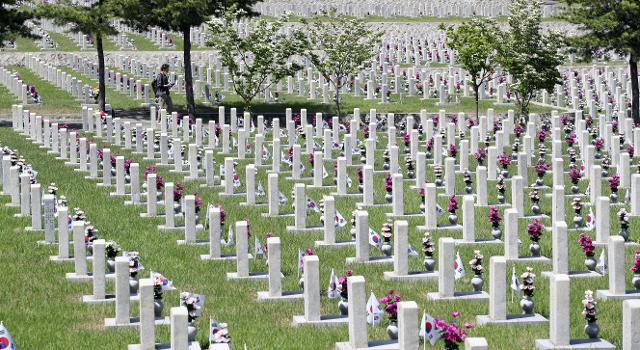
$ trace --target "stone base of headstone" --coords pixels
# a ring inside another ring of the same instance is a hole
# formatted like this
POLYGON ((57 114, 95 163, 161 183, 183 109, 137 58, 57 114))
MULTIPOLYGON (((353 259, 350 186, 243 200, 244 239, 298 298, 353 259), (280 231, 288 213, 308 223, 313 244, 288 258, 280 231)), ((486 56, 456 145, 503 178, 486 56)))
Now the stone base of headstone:
MULTIPOLYGON (((116 318, 105 318, 104 324, 105 328, 109 329, 118 328, 131 328, 140 326, 140 317, 130 317, 130 322, 127 324, 120 324, 116 323, 116 318)), ((170 317, 168 316, 156 318, 154 322, 156 326, 170 326, 170 317)))
MULTIPOLYGON (((285 177, 285 180, 288 181, 295 181, 299 183, 304 182, 313 181, 313 177, 300 177, 299 179, 295 179, 291 176, 287 177, 285 177)), ((280 171, 279 174, 283 173, 284 172, 280 171)), ((290 171, 287 173, 291 173, 290 171)), ((307 188, 309 186, 308 184, 307 188)), ((269 167, 271 167, 270 165, 269 167)))
MULTIPOLYGON (((221 254, 221 256, 217 258, 212 258, 210 254, 202 254, 204 255, 200 255, 201 260, 227 260, 236 260, 237 258, 235 254, 221 254)), ((252 254, 248 254, 248 259, 253 259, 253 255, 252 254)))
POLYGON ((319 321, 307 321, 303 315, 294 315, 292 325, 295 327, 304 326, 327 327, 343 326, 348 324, 348 316, 336 315, 321 315, 319 321))
POLYGON ((519 325, 526 326, 537 325, 541 325, 548 324, 549 320, 539 314, 535 313, 536 314, 513 314, 507 315, 506 320, 495 320, 491 319, 489 315, 480 315, 476 316, 477 325, 488 325, 486 324, 495 325, 514 326, 519 325))
POLYGON ((388 218, 399 218, 397 219, 405 218, 420 217, 424 217, 425 214, 423 213, 405 213, 401 215, 393 215, 393 213, 388 212, 384 215, 388 218))
POLYGON ((34 229, 33 227, 29 226, 30 227, 25 227, 24 231, 27 232, 41 232, 45 230, 43 229, 34 229))
POLYGON ((369 341, 367 348, 353 348, 349 342, 342 342, 336 343, 335 350, 399 350, 399 345, 397 340, 380 340, 378 341, 369 341))
POLYGON ((499 208, 501 207, 508 208, 512 207, 511 203, 506 202, 504 203, 490 203, 486 205, 475 205, 473 206, 480 207, 490 207, 494 206, 499 208))
POLYGON ((143 206, 147 203, 140 201, 136 203, 130 200, 126 200, 122 203, 126 206, 143 206))
POLYGON ((177 240, 177 245, 209 245, 209 240, 200 240, 196 239, 195 242, 192 242, 188 243, 184 240, 177 240))
POLYGON ((115 183, 107 184, 105 184, 101 182, 100 182, 96 184, 97 187, 108 188, 115 187, 115 183))
POLYGON ((342 246, 355 245, 355 240, 336 240, 335 242, 315 241, 314 244, 315 247, 337 246, 342 246))
POLYGON ((518 258, 514 259, 507 259, 507 261, 516 262, 537 263, 548 263, 550 264, 552 262, 550 258, 542 256, 537 257, 527 256, 519 256, 518 258))
POLYGON ((259 302, 266 301, 294 301, 304 299, 303 291, 283 291, 280 296, 270 296, 268 291, 257 291, 257 299, 259 302))
POLYGON ((607 290, 596 290, 596 298, 604 300, 619 300, 636 299, 640 299, 640 291, 633 289, 635 290, 627 290, 625 294, 614 294, 607 290))
POLYGON ((80 168, 76 168, 72 170, 75 172, 85 173, 89 172, 88 167, 87 170, 81 170, 80 168))
POLYGON ((268 279, 268 273, 266 272, 250 272, 248 276, 238 276, 237 272, 230 272, 226 274, 227 281, 228 280, 236 280, 249 279, 253 280, 268 279))
MULTIPOLYGON (((106 294, 104 299, 97 299, 92 295, 86 295, 82 296, 82 299, 83 303, 90 304, 108 304, 115 303, 115 295, 111 294, 106 294)), ((139 296, 134 296, 129 299, 132 300, 139 300, 139 296)))
POLYGON ((361 197, 364 195, 361 193, 352 193, 340 194, 336 192, 333 192, 329 194, 330 196, 339 197, 361 197))
POLYGON ((184 229, 185 229, 183 225, 179 225, 177 224, 173 227, 169 227, 163 224, 164 225, 158 225, 157 228, 160 231, 167 232, 180 231, 184 231, 184 229))
POLYGON ((68 281, 73 282, 90 282, 94 279, 91 273, 89 273, 86 275, 79 275, 75 273, 66 273, 65 277, 68 281))
POLYGON ((486 300, 489 298, 489 294, 483 291, 481 292, 454 292, 454 295, 450 297, 445 297, 441 296, 438 292, 432 292, 427 294, 427 300, 436 301, 448 301, 463 300, 467 300, 471 301, 478 300, 476 301, 486 300))
POLYGON ((219 195, 217 196, 222 197, 226 197, 241 196, 246 197, 246 192, 235 192, 231 194, 227 194, 227 193, 222 192, 217 194, 219 195))
MULTIPOLYGON (((378 208, 385 207, 392 207, 392 204, 390 203, 375 203, 371 205, 367 205, 364 203, 358 202, 357 204, 356 202, 356 207, 361 207, 365 208, 378 207, 378 208)), ((388 173, 388 171, 385 172, 388 173)))
POLYGON ((304 228, 300 229, 299 229, 294 226, 286 226, 286 232, 298 233, 309 232, 323 232, 324 230, 324 226, 308 226, 304 228))
POLYGON ((336 188, 336 186, 334 185, 320 185, 322 186, 307 185, 306 188, 309 189, 321 189, 336 188))
POLYGON ((56 263, 73 262, 75 258, 71 257, 67 258, 62 258, 58 256, 50 256, 49 259, 50 262, 56 263))
MULTIPOLYGON (((571 279, 576 278, 595 278, 604 277, 604 275, 594 271, 570 271, 567 276, 571 279)), ((555 274, 551 271, 543 271, 541 274, 542 277, 549 278, 555 274)))
POLYGON ((501 240, 497 239, 485 240, 480 240, 470 241, 462 239, 457 239, 455 240, 454 241, 455 245, 491 245, 503 244, 505 243, 501 240))
POLYGON ((198 181, 205 181, 206 179, 200 176, 193 177, 191 176, 185 176, 184 179, 185 182, 198 181))
MULTIPOLYGON (((211 344, 209 347, 210 350, 226 350, 230 349, 228 344, 211 344)), ((158 343, 155 345, 155 349, 160 350, 171 350, 171 344, 162 344, 158 343)), ((197 342, 190 342, 188 350, 201 350, 200 344, 196 341, 197 342)), ((140 344, 129 344, 127 350, 141 350, 140 344)))
POLYGON ((294 217, 295 215, 295 214, 291 212, 289 213, 280 213, 276 215, 271 215, 268 213, 261 213, 262 217, 267 218, 285 217, 294 217))
MULTIPOLYGON (((462 231, 464 226, 460 225, 438 225, 435 231, 462 231)), ((427 231, 425 226, 423 225, 420 225, 415 227, 418 232, 423 232, 427 231)))
POLYGON ((5 206, 9 208, 20 208, 20 204, 6 203, 5 206))
POLYGON ((168 171, 170 172, 168 173, 177 174, 189 174, 189 170, 185 169, 181 170, 172 169, 168 171))
POLYGON ((347 265, 348 264, 354 264, 358 263, 369 264, 385 264, 387 263, 392 264, 393 262, 393 258, 392 256, 386 257, 388 256, 371 256, 368 260, 364 261, 357 261, 356 257, 347 257, 345 261, 347 265))
POLYGON ((16 218, 21 218, 30 217, 30 215, 26 215, 19 213, 17 213, 12 216, 16 218))
POLYGON ((251 205, 250 205, 245 202, 242 202, 238 205, 245 207, 265 207, 269 204, 266 202, 256 202, 255 204, 251 205))
POLYGON ((415 281, 423 281, 436 280, 439 275, 438 271, 430 272, 426 272, 418 271, 410 272, 406 275, 399 275, 392 271, 386 271, 382 273, 385 280, 406 281, 410 282, 415 281))
POLYGON ((64 162, 64 165, 67 166, 72 167, 79 166, 79 163, 75 162, 73 162, 67 161, 69 162, 64 162))
POLYGON ((543 350, 579 350, 602 349, 615 349, 614 345, 603 339, 598 338, 596 339, 574 339, 570 340, 570 345, 557 346, 552 343, 550 339, 536 339, 535 343, 536 345, 536 349, 543 350))
POLYGON ((38 245, 57 245, 60 243, 56 240, 52 241, 53 242, 48 242, 44 240, 40 240, 35 243, 38 245))

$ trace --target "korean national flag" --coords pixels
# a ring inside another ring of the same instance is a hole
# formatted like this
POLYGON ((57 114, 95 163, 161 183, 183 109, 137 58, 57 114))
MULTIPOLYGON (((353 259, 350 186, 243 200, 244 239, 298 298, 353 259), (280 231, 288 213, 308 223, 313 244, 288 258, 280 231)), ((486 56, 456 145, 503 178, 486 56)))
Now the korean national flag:
POLYGON ((373 230, 374 229, 369 228, 369 244, 375 247, 380 248, 381 246, 381 239, 378 233, 373 230))
POLYGON ((422 319, 420 327, 419 336, 424 337, 426 342, 427 338, 432 346, 437 342, 441 335, 441 333, 436 329, 435 320, 430 315, 425 312, 422 319))
POLYGON ((8 331, 2 322, 0 322, 0 349, 5 350, 14 350, 16 349, 15 344, 13 340, 8 331))

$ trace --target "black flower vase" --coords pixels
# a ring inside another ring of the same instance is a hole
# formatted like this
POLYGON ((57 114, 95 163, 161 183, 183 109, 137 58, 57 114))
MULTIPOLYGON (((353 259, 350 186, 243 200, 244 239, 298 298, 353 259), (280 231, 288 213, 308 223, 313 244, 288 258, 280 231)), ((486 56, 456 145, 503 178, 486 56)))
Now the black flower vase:
POLYGON ((425 272, 433 272, 435 267, 435 259, 433 259, 433 256, 427 255, 425 255, 425 257, 423 261, 423 265, 425 269, 425 272))
POLYGON ((597 262, 595 258, 593 253, 587 253, 586 256, 585 261, 585 265, 588 271, 594 271, 596 270, 597 262))
POLYGON ((448 218, 451 225, 457 225, 458 221, 458 218, 455 212, 450 212, 450 214, 448 218))
POLYGON ((617 203, 618 201, 618 188, 611 188, 610 201, 612 203, 617 203))
POLYGON ((539 199, 537 200, 532 200, 532 202, 531 211, 532 211, 534 215, 539 215, 541 211, 540 208, 539 203, 539 199))
POLYGON ((529 247, 532 257, 539 257, 540 255, 541 247, 538 241, 532 241, 529 247))
POLYGON ((583 218, 580 211, 576 210, 574 216, 573 220, 575 228, 579 228, 582 227, 583 223, 583 218))
POLYGON ((545 173, 538 173, 538 178, 536 180, 536 186, 540 187, 544 185, 544 177, 545 173))
POLYGON ((572 185, 571 190, 572 194, 578 194, 579 191, 578 182, 573 182, 572 185))
POLYGON ((628 224, 626 223, 621 223, 620 226, 621 227, 620 230, 619 235, 623 237, 623 238, 626 243, 629 239, 628 224))
POLYGON ((594 339, 598 338, 600 328, 596 321, 592 321, 588 321, 584 329, 585 333, 589 338, 590 339, 594 339))
POLYGON ((392 195, 392 189, 390 188, 391 189, 387 189, 387 193, 385 194, 385 198, 388 203, 392 203, 393 198, 392 195))
POLYGON ((163 299, 154 299, 154 317, 157 318, 161 318, 162 316, 162 312, 164 308, 164 303, 163 299))
POLYGON ((398 331, 397 320, 391 320, 389 325, 387 328, 387 333, 390 339, 394 340, 398 339, 398 331))
POLYGON ((523 314, 533 314, 534 306, 534 302, 531 296, 525 295, 524 294, 520 302, 520 306, 523 311, 523 314))
POLYGON ((501 237, 502 233, 500 229, 499 224, 495 223, 492 223, 491 233, 494 238, 495 239, 499 240, 501 237))
POLYGON ((338 304, 338 308, 340 312, 340 315, 345 316, 349 315, 348 314, 348 300, 345 298, 341 298, 341 299, 338 304))
POLYGON ((505 195, 505 189, 500 189, 499 191, 498 189, 497 199, 499 203, 500 204, 504 204, 506 200, 505 195))
POLYGON ((471 280, 471 283, 474 290, 474 292, 481 292, 484 282, 482 275, 476 274, 475 273, 471 280))

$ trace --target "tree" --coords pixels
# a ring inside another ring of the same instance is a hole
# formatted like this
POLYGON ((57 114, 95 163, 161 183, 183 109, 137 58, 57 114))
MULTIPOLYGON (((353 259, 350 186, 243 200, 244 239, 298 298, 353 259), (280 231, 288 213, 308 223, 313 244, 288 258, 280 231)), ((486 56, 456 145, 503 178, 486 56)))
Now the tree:
POLYGON ((220 51, 220 60, 229 70, 235 92, 244 100, 246 110, 250 109, 250 103, 258 94, 276 83, 285 77, 292 75, 302 67, 294 62, 288 63, 290 57, 300 49, 298 43, 290 38, 281 31, 285 18, 269 21, 263 18, 255 22, 248 35, 240 35, 234 25, 235 19, 243 15, 243 11, 230 10, 226 12, 222 20, 212 22, 209 26, 211 32, 215 34, 212 41, 213 46, 220 51))
POLYGON ((192 118, 196 113, 193 89, 193 79, 191 63, 191 27, 199 26, 203 23, 207 22, 215 15, 221 15, 227 9, 234 6, 248 15, 254 15, 251 7, 260 0, 120 0, 121 15, 127 23, 141 30, 147 30, 149 26, 157 26, 165 30, 180 32, 183 37, 183 54, 187 111, 192 118))
POLYGON ((301 40, 304 50, 304 54, 322 75, 327 82, 332 84, 335 89, 335 102, 338 116, 341 116, 341 103, 340 92, 349 77, 364 68, 375 54, 374 47, 383 33, 370 30, 362 19, 340 15, 336 16, 335 10, 324 14, 331 18, 327 21, 300 19, 305 27, 293 33, 297 40, 301 40))
POLYGON ((555 33, 543 34, 541 28, 541 0, 514 0, 510 8, 510 14, 508 19, 509 27, 508 31, 500 38, 500 42, 497 46, 498 51, 497 62, 514 78, 510 88, 514 93, 519 110, 520 115, 526 117, 528 113, 529 104, 539 90, 553 91, 554 86, 562 82, 560 74, 557 67, 564 62, 560 50, 562 42, 560 35, 555 33))
POLYGON ((571 39, 572 43, 584 56, 602 57, 613 51, 622 55, 627 55, 631 80, 632 96, 632 116, 635 123, 640 123, 640 95, 638 81, 638 61, 640 57, 640 2, 636 0, 561 0, 568 5, 564 17, 570 22, 579 25, 581 35, 571 39))
POLYGON ((80 32, 92 36, 98 56, 98 77, 99 85, 98 103, 100 111, 105 111, 106 96, 105 73, 105 66, 103 44, 103 37, 117 34, 117 31, 112 24, 112 20, 115 14, 115 4, 117 0, 96 0, 92 2, 85 2, 79 4, 70 0, 60 0, 53 4, 46 3, 38 8, 38 13, 43 17, 53 19, 54 23, 62 26, 67 25, 71 26, 70 31, 76 33, 80 32))
POLYGON ((463 68, 469 72, 474 91, 476 104, 476 115, 479 115, 479 89, 482 84, 491 80, 496 62, 498 37, 499 30, 493 20, 481 17, 474 17, 470 21, 464 22, 457 26, 452 26, 446 27, 442 24, 440 28, 447 31, 447 45, 457 52, 456 58, 458 62, 463 68))
POLYGON ((2 47, 5 40, 11 39, 13 35, 18 35, 26 37, 33 37, 31 30, 26 24, 27 21, 33 18, 33 12, 29 7, 21 6, 21 0, 0 0, 0 26, 0 47, 2 47))

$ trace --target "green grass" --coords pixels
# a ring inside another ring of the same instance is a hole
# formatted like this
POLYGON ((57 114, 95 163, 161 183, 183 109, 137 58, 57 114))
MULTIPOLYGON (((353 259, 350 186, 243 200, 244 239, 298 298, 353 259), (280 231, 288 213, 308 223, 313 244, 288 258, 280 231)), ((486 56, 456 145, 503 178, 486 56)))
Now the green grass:
POLYGON ((17 47, 17 51, 22 52, 36 52, 41 51, 36 42, 34 39, 21 37, 17 37, 16 40, 17 47))
POLYGON ((159 51, 159 49, 153 42, 142 35, 130 33, 126 33, 129 39, 134 45, 138 51, 159 51))
POLYGON ((60 33, 52 32, 48 32, 50 36, 57 46, 56 51, 80 51, 80 47, 68 36, 64 34, 60 33))
MULTIPOLYGON (((177 246, 175 240, 183 238, 183 232, 161 233, 156 227, 163 219, 141 219, 138 215, 145 207, 122 206, 122 199, 108 196, 109 189, 99 188, 76 172, 7 128, 0 128, 1 144, 17 149, 39 172, 39 183, 57 182, 59 192, 68 198, 70 207, 80 207, 99 231, 101 238, 117 240, 125 250, 138 250, 147 269, 141 276, 146 277, 149 270, 157 271, 172 279, 180 291, 192 291, 207 296, 203 316, 198 322, 200 343, 206 343, 207 321, 210 316, 228 323, 236 347, 244 343, 251 349, 299 349, 302 338, 307 349, 331 349, 336 341, 347 341, 347 327, 320 329, 308 327, 291 328, 291 316, 303 314, 303 303, 258 303, 255 292, 267 289, 267 282, 226 281, 225 272, 235 271, 235 262, 203 262, 198 258, 208 250, 201 246, 177 246)), ((5 272, 5 283, 13 288, 0 288, 0 307, 3 319, 20 348, 81 348, 104 349, 123 348, 129 343, 137 343, 138 333, 134 330, 105 331, 102 326, 104 317, 113 317, 113 306, 88 306, 80 303, 80 295, 91 293, 91 284, 74 284, 64 281, 64 273, 74 270, 72 264, 59 265, 48 263, 47 256, 56 254, 58 248, 35 245, 42 235, 23 232, 30 220, 10 217, 16 210, 0 206, 4 234, 0 235, 0 262, 5 272), (60 327, 49 327, 52 322, 60 327)), ((297 290, 296 258, 298 250, 313 246, 313 241, 322 238, 321 233, 287 233, 284 226, 293 224, 293 218, 262 218, 265 207, 248 208, 239 206, 244 197, 219 197, 220 188, 200 188, 198 183, 185 182, 165 167, 158 170, 165 180, 185 184, 187 193, 199 192, 205 203, 222 203, 227 216, 223 233, 237 220, 249 219, 251 232, 265 244, 265 232, 270 231, 282 239, 283 290, 297 290)), ((338 274, 348 267, 367 279, 366 290, 379 296, 392 287, 406 300, 414 300, 436 318, 449 318, 450 311, 461 311, 463 320, 475 323, 474 315, 488 313, 488 302, 426 302, 425 293, 437 291, 437 282, 403 283, 384 281, 381 273, 392 269, 391 265, 345 265, 344 259, 355 254, 354 247, 313 249, 320 259, 320 283, 323 292, 333 268, 338 274)), ((535 338, 548 338, 548 325, 520 328, 485 326, 472 329, 469 336, 486 336, 491 349, 533 349, 535 338)), ((572 279, 570 315, 572 338, 584 338, 581 300, 585 289, 607 289, 607 281, 607 277, 595 279, 572 279)), ((621 301, 598 301, 601 337, 621 347, 621 301)), ((540 272, 552 269, 549 264, 531 264, 537 274, 535 303, 536 311, 549 317, 549 287, 547 279, 540 277, 540 272)), ((576 243, 578 232, 569 232, 569 270, 583 270, 584 255, 576 243)), ((467 276, 456 282, 456 291, 469 291, 471 274, 466 263, 473 257, 474 246, 459 246, 459 252, 467 270, 467 276)), ((486 218, 488 208, 476 208, 475 232, 478 239, 490 238, 490 226, 486 218)), ((415 183, 407 181, 404 185, 405 212, 418 212, 420 197, 409 186, 415 183)), ((411 217, 409 221, 409 243, 419 251, 422 234, 414 226, 423 224, 423 217, 411 217)), ((378 230, 385 221, 389 206, 368 209, 371 228, 378 230)), ((338 211, 348 220, 356 202, 355 198, 340 198, 336 203, 338 211)), ((527 220, 519 220, 520 253, 526 256, 529 239, 526 230, 527 220)), ((503 254, 503 246, 480 246, 487 268, 490 256, 503 254)), ((322 314, 337 313, 337 300, 326 298, 322 293, 322 314)), ((383 174, 375 173, 376 202, 384 202, 383 174)), ((294 182, 281 173, 279 181, 280 191, 289 197, 294 182)), ((141 169, 150 164, 131 152, 111 147, 113 154, 121 154, 140 163, 141 169)), ((546 231, 541 240, 543 255, 551 257, 551 235, 546 231)), ((369 327, 369 339, 385 339, 384 327, 369 327)), ((306 191, 316 202, 334 189, 306 191)), ((166 309, 177 304, 177 291, 165 294, 166 309)), ((251 271, 266 271, 265 260, 258 259, 250 263, 251 271)), ((432 231, 434 238, 451 236, 461 239, 461 232, 432 231)), ((634 241, 638 240, 639 218, 632 218, 630 230, 634 241)), ((552 199, 542 196, 542 212, 550 215, 552 199)), ((266 187, 267 168, 259 168, 256 179, 266 187)), ((244 185, 244 168, 250 160, 238 161, 237 171, 244 185)), ((489 182, 489 203, 496 203, 495 182, 489 182)), ((421 269, 421 258, 409 258, 411 271, 421 269)), ((309 213, 307 225, 319 225, 319 214, 309 213)), ((611 209, 611 233, 617 232, 616 210, 611 209)), ((337 231, 337 239, 346 239, 350 236, 348 226, 337 231)), ((574 216, 568 197, 565 202, 567 222, 574 216)), ((160 341, 168 341, 167 328, 158 328, 160 341)), ((304 154, 302 160, 306 168, 302 176, 310 176, 311 168, 304 154)), ((508 303, 508 313, 519 313, 518 303, 508 303)), ((291 199, 281 207, 281 212, 292 211, 291 199)), ((376 152, 377 169, 382 167, 382 152, 376 152)), ((379 132, 379 145, 386 145, 386 134, 379 132)), ((528 264, 516 263, 516 270, 519 275, 528 264)), ((438 204, 446 208, 447 198, 439 195, 438 204)), ((216 152, 216 162, 221 163, 226 156, 216 152)), ((355 168, 349 168, 349 175, 356 183, 355 168)), ((434 179, 433 168, 428 168, 427 179, 434 179)), ((199 240, 208 237, 208 232, 198 232, 199 240)), ((457 176, 456 188, 462 189, 461 177, 457 176)), ((438 217, 439 224, 446 224, 447 216, 438 217)), ((625 253, 631 258, 634 249, 628 246, 625 253)), ((489 291, 489 280, 486 274, 484 290, 489 291)), ((530 206, 525 188, 525 209, 530 206)), ((475 170, 476 162, 471 157, 470 168, 475 170)), ((132 313, 137 314, 137 304, 132 303, 132 313)), ((326 167, 331 175, 332 164, 327 162, 326 167)), ((533 170, 530 168, 529 182, 533 181, 533 170)), ((399 139, 401 158, 404 147, 399 139)), ((232 253, 233 249, 225 248, 223 253, 232 253)), ((510 166, 511 175, 515 174, 515 166, 510 166)), ((371 255, 382 255, 372 248, 371 255)), ((505 196, 510 199, 510 185, 505 196)), ((632 276, 627 270, 627 283, 632 276)), ((544 181, 552 181, 550 173, 544 181)), ((603 185, 603 195, 609 194, 603 185)), ((587 183, 581 182, 582 191, 587 183)), ((331 184, 330 178, 323 183, 331 184)))
POLYGON ((0 86, 0 110, 5 109, 10 109, 12 104, 18 103, 18 100, 16 96, 10 93, 10 92, 5 86, 1 85, 0 86))
MULTIPOLYGON (((38 105, 31 105, 24 107, 34 112, 45 114, 55 111, 60 114, 68 114, 77 113, 80 109, 78 102, 71 94, 58 88, 47 81, 42 79, 29 69, 21 66, 8 66, 9 70, 19 73, 25 84, 36 86, 42 98, 42 103, 38 105)), ((7 113, 10 111, 11 105, 17 102, 4 97, 0 99, 0 112, 7 113)), ((5 95, 1 91, 0 96, 5 95)))
MULTIPOLYGON (((360 108, 361 112, 366 113, 371 109, 375 109, 381 113, 405 113, 418 114, 421 109, 425 109, 430 113, 436 113, 443 108, 449 113, 465 112, 475 114, 475 102, 473 98, 462 98, 461 103, 442 106, 437 105, 439 99, 431 99, 423 100, 419 97, 404 97, 402 102, 397 94, 391 94, 390 103, 380 105, 379 100, 366 100, 362 97, 356 97, 349 95, 343 95, 342 113, 351 113, 354 108, 360 108)), ((265 103, 256 98, 251 106, 251 111, 256 114, 264 114, 281 113, 286 108, 291 108, 295 111, 306 108, 309 114, 318 112, 329 114, 336 113, 335 104, 323 104, 321 99, 312 100, 295 95, 282 94, 280 103, 265 103)), ((141 103, 128 95, 116 92, 112 87, 107 88, 107 99, 117 110, 139 110, 141 103)), ((43 113, 57 113, 72 111, 78 111, 78 104, 75 100, 67 98, 51 101, 43 94, 45 98, 43 105, 37 108, 43 113)), ((222 93, 225 97, 223 104, 229 108, 236 108, 240 111, 245 110, 246 106, 239 96, 231 93, 222 93)), ((494 100, 482 100, 480 104, 480 110, 485 111, 491 107, 498 113, 505 113, 510 109, 515 109, 515 105, 494 105, 494 100)), ((59 67, 64 71, 92 86, 97 86, 97 80, 91 79, 68 67, 59 67)), ((186 110, 185 95, 173 92, 172 95, 175 107, 183 114, 186 110)), ((202 99, 197 102, 197 109, 199 113, 217 113, 217 106, 206 105, 202 99)), ((553 108, 531 105, 531 113, 549 113, 553 108)), ((0 112, 10 109, 10 104, 0 104, 0 112)), ((211 94, 215 93, 216 89, 212 87, 211 94)), ((28 71, 25 67, 20 67, 24 71, 28 71)), ((40 80, 36 86, 44 82, 40 80)), ((49 95, 52 91, 46 90, 49 95)), ((33 73, 29 75, 36 77, 33 73)))

